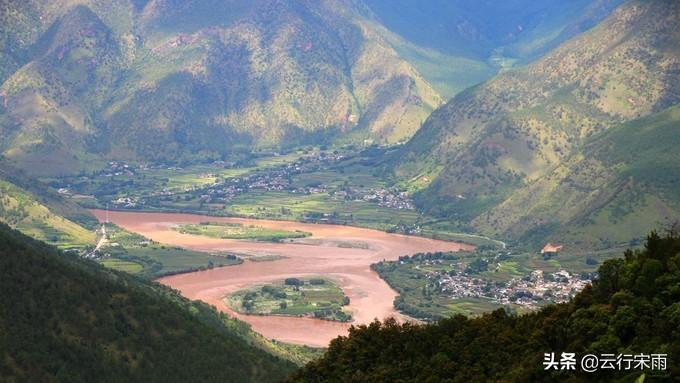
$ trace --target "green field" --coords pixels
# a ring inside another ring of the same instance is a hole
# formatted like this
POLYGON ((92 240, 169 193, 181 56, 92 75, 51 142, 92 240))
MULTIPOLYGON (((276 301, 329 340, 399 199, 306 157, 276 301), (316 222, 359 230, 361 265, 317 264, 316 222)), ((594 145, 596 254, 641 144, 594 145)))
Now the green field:
POLYGON ((246 259, 253 262, 271 262, 283 259, 286 259, 287 257, 279 255, 262 255, 260 256, 248 256, 246 259))
POLYGON ((139 263, 115 258, 107 258, 109 259, 104 259, 100 261, 101 264, 109 268, 130 273, 138 273, 143 270, 143 265, 139 263))
POLYGON ((260 315, 305 316, 320 319, 347 322, 352 320, 352 316, 344 311, 342 307, 348 304, 349 300, 338 286, 328 279, 322 278, 302 279, 288 278, 284 281, 280 281, 276 283, 258 286, 236 292, 225 298, 225 302, 236 311, 247 314, 260 315))
MULTIPOLYGON (((72 200, 86 207, 104 208, 119 197, 136 198, 144 202, 128 209, 151 211, 189 212, 211 215, 338 224, 364 227, 399 233, 404 233, 487 246, 498 247, 503 244, 487 238, 460 233, 466 229, 415 210, 388 207, 360 198, 365 194, 394 187, 392 181, 383 177, 378 170, 382 149, 361 152, 347 151, 345 159, 309 172, 293 173, 288 178, 290 183, 287 190, 264 190, 260 188, 248 188, 243 192, 229 198, 228 202, 206 199, 206 190, 217 180, 256 174, 265 175, 272 171, 291 164, 305 154, 301 152, 295 152, 285 155, 260 156, 243 165, 226 169, 218 163, 189 165, 182 168, 146 168, 136 170, 136 174, 96 175, 85 177, 69 177, 47 180, 53 183, 54 187, 68 185, 73 193, 72 200), (298 192, 302 187, 320 187, 324 191, 298 192)), ((185 228, 198 234, 220 236, 218 228, 197 229, 185 228)), ((261 234, 227 234, 224 238, 255 239, 261 234)), ((315 149, 306 153, 319 153, 315 149)))
POLYGON ((303 152, 292 152, 284 155, 262 155, 252 154, 250 158, 241 165, 237 166, 226 165, 218 163, 194 163, 182 167, 170 166, 147 167, 140 163, 130 162, 129 167, 134 174, 123 173, 117 174, 106 171, 106 167, 102 166, 87 176, 43 177, 42 181, 54 187, 67 186, 77 194, 74 199, 86 206, 104 208, 108 201, 121 197, 154 195, 163 190, 175 193, 189 192, 195 189, 207 186, 219 180, 232 178, 282 165, 297 160, 303 152), (87 196, 94 196, 96 200, 88 200, 87 196))
POLYGON ((286 239, 301 238, 311 236, 311 233, 296 230, 292 231, 272 229, 253 225, 244 225, 236 223, 225 223, 203 222, 199 224, 185 224, 174 229, 184 234, 200 235, 213 238, 230 239, 237 239, 261 241, 276 242, 286 239))
POLYGON ((343 224, 368 227, 386 230, 392 227, 397 223, 414 223, 418 220, 419 214, 411 210, 399 210, 383 207, 363 201, 348 201, 337 199, 323 193, 304 195, 285 192, 265 192, 255 191, 236 197, 229 205, 224 208, 225 213, 247 217, 291 220, 312 221, 343 224))
POLYGON ((137 234, 126 231, 112 224, 107 224, 108 243, 101 250, 106 257, 99 262, 108 267, 136 274, 150 278, 156 278, 166 275, 238 264, 242 262, 241 258, 231 254, 200 252, 163 244, 155 242, 137 234))
POLYGON ((498 250, 479 250, 474 252, 451 253, 438 262, 410 261, 381 262, 371 266, 388 284, 400 294, 395 300, 395 308, 406 314, 420 319, 433 320, 451 316, 456 314, 475 315, 501 308, 505 308, 514 312, 524 312, 526 308, 513 304, 504 305, 482 297, 453 298, 447 293, 440 292, 428 277, 430 273, 460 271, 480 260, 484 260, 488 265, 471 275, 489 285, 501 284, 527 276, 534 270, 541 270, 546 273, 552 273, 564 270, 576 275, 595 272, 604 261, 621 255, 621 251, 611 250, 598 252, 576 253, 565 252, 546 260, 538 253, 514 253, 498 250))

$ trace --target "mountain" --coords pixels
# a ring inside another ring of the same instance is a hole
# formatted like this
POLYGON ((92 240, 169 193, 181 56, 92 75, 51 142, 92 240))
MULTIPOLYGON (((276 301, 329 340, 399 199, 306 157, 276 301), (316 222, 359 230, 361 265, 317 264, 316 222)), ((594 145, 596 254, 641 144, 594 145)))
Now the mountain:
POLYGON ((55 191, 16 168, 0 157, 0 221, 5 223, 40 240, 49 242, 63 248, 89 245, 95 242, 94 228, 97 223, 96 218, 86 210, 74 203, 63 198, 55 191))
POLYGON ((405 59, 401 58, 374 26, 362 14, 362 6, 349 2, 287 1, 218 2, 155 0, 146 2, 119 0, 108 2, 62 0, 54 1, 3 2, 2 63, 6 63, 0 78, 0 152, 36 174, 56 174, 78 170, 93 158, 108 157, 165 161, 170 160, 216 158, 238 150, 329 142, 354 143, 392 143, 409 138, 431 111, 442 103, 440 96, 405 59))
POLYGON ((126 274, 108 270, 98 264, 61 253, 54 248, 29 238, 0 223, 0 266, 2 270, 0 306, 0 381, 80 382, 185 382, 189 381, 252 382, 271 382, 280 380, 294 369, 294 365, 256 347, 224 324, 226 319, 203 304, 186 300, 167 288, 141 280, 126 274))
POLYGON ((361 382, 384 381, 415 382, 558 382, 603 382, 674 381, 680 374, 678 360, 680 353, 680 266, 680 235, 672 231, 662 237, 654 233, 649 236, 644 250, 625 252, 625 258, 606 261, 599 269, 599 278, 567 303, 545 307, 537 312, 520 316, 510 315, 501 309, 475 318, 459 315, 431 325, 399 324, 394 321, 378 322, 353 328, 348 336, 334 339, 324 357, 310 363, 290 378, 288 382, 361 382), (637 355, 667 354, 666 369, 653 371, 636 368, 625 369, 626 361, 618 371, 600 369, 594 372, 585 372, 579 363, 586 354, 601 356, 605 354, 637 355), (552 353, 560 364, 562 353, 576 353, 574 370, 546 370, 544 353, 552 353))
POLYGON ((640 240, 640 234, 647 228, 680 221, 680 169, 677 165, 680 161, 680 153, 676 150, 680 144, 680 106, 675 106, 649 116, 631 121, 598 134, 586 142, 581 149, 552 169, 544 176, 512 193, 510 197, 497 206, 475 219, 472 224, 483 230, 530 242, 535 238, 556 242, 567 242, 582 247, 613 247, 634 240, 640 240))
POLYGON ((420 72, 440 93, 449 98, 466 88, 488 79, 499 71, 514 66, 524 64, 541 56, 562 42, 591 28, 607 16, 624 1, 618 0, 583 0, 571 1, 547 0, 543 1, 517 0, 508 1, 444 0, 423 1, 407 0, 386 1, 380 0, 365 0, 378 23, 390 32, 385 34, 390 42, 401 56, 410 61, 420 72))
MULTIPOLYGON (((525 67, 505 72, 485 83, 462 92, 432 114, 421 129, 395 156, 391 166, 392 174, 417 192, 418 204, 426 210, 475 228, 508 234, 517 229, 514 222, 501 220, 509 210, 492 210, 504 204, 522 210, 524 205, 504 201, 532 198, 531 186, 543 182, 560 166, 564 166, 589 147, 589 142, 607 130, 618 128, 630 133, 634 128, 626 128, 621 125, 679 104, 680 99, 679 74, 680 57, 678 53, 680 5, 672 1, 632 1, 618 8, 598 26, 564 43, 541 59, 525 67)), ((545 211, 543 220, 534 217, 529 229, 540 239, 553 227, 581 216, 592 220, 601 207, 595 202, 586 208, 573 208, 557 196, 552 201, 559 204, 545 211), (548 212, 571 210, 558 220, 548 212)), ((572 183, 586 194, 597 190, 598 184, 585 179, 572 183)), ((668 129, 676 127, 673 111, 658 118, 669 118, 668 129)), ((649 157, 650 161, 662 169, 664 157, 649 157)), ((602 138, 626 140, 623 133, 602 138)))
POLYGON ((103 159, 179 162, 224 158, 237 152, 261 149, 279 149, 311 144, 392 144, 408 140, 435 108, 467 86, 477 84, 516 62, 529 62, 556 44, 591 27, 615 8, 621 0, 579 0, 574 2, 513 0, 510 5, 466 0, 429 2, 368 0, 328 1, 261 0, 241 1, 114 0, 106 2, 91 0, 31 0, 0 3, 0 152, 34 175, 61 175, 86 170, 103 159))

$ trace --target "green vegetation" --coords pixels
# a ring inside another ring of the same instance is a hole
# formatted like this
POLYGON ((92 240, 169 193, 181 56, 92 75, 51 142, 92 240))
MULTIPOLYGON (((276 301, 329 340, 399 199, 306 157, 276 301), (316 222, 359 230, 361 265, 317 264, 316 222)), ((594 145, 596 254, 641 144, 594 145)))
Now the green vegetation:
POLYGON ((552 0, 539 3, 528 1, 514 1, 510 3, 485 3, 462 1, 431 1, 427 2, 366 0, 367 4, 377 15, 382 25, 381 31, 385 38, 403 58, 411 63, 420 73, 444 98, 449 99, 465 89, 480 83, 498 73, 539 57, 562 42, 588 29, 610 13, 622 1, 612 1, 596 7, 587 0, 564 2, 552 0), (450 24, 455 19, 457 27, 443 27, 450 24))
POLYGON ((13 185, 38 202, 46 207, 54 214, 63 217, 88 229, 96 227, 97 221, 94 216, 74 202, 66 200, 59 193, 33 177, 18 169, 8 161, 0 156, 0 180, 13 185))
MULTIPOLYGON (((427 321, 443 319, 457 314, 470 315, 479 315, 502 307, 504 306, 493 302, 489 299, 477 298, 452 298, 442 292, 427 277, 428 273, 434 270, 432 266, 420 262, 426 259, 437 259, 441 262, 436 266, 436 270, 447 272, 460 268, 460 264, 471 263, 478 254, 446 253, 435 253, 433 254, 418 254, 411 257, 400 257, 399 261, 389 262, 382 262, 372 265, 372 269, 394 289, 399 293, 394 302, 394 307, 401 312, 411 317, 427 321)), ((507 306, 513 310, 517 310, 517 306, 507 306)))
MULTIPOLYGON (((492 296, 498 295, 498 289, 507 289, 513 280, 528 278, 532 272, 539 270, 546 274, 559 272, 563 270, 577 276, 591 277, 599 265, 616 256, 621 252, 612 250, 597 252, 576 253, 565 251, 552 258, 544 258, 538 252, 522 253, 490 248, 482 246, 471 252, 443 253, 439 252, 418 254, 400 257, 397 261, 385 261, 372 265, 372 269, 378 273, 399 295, 394 302, 394 307, 406 315, 427 321, 443 319, 457 314, 476 315, 502 308, 510 312, 521 313, 532 309, 512 301, 502 302, 492 296), (448 289, 444 289, 440 282, 438 273, 451 275, 464 274, 454 284, 470 286, 477 285, 480 296, 471 296, 467 294, 454 294, 448 289)), ((551 303, 552 296, 544 299, 537 298, 533 308, 551 303)))
POLYGON ((231 239, 238 239, 262 241, 279 242, 285 239, 303 238, 312 235, 310 233, 297 230, 293 231, 274 229, 253 225, 246 225, 235 223, 203 222, 199 224, 188 224, 180 226, 174 229, 184 234, 201 235, 214 238, 231 239))
POLYGON ((264 350, 265 346, 245 325, 227 318, 205 304, 186 300, 173 291, 160 285, 143 281, 127 274, 108 270, 95 263, 66 254, 11 230, 5 225, 0 225, 0 291, 0 376, 7 381, 82 382, 104 381, 117 382, 184 382, 188 381, 271 382, 279 380, 292 370, 294 365, 264 350))
POLYGON ((105 266, 139 275, 147 278, 154 279, 162 276, 187 272, 209 269, 216 267, 239 264, 243 261, 234 254, 224 253, 208 253, 190 250, 174 246, 158 243, 142 236, 125 230, 112 224, 106 224, 108 240, 100 251, 104 256, 101 261, 105 266))
POLYGON ((120 259, 114 258, 108 258, 98 261, 103 265, 108 268, 109 268, 133 274, 140 273, 143 269, 143 265, 139 263, 120 259))
POLYGON ((352 320, 352 316, 344 311, 341 307, 349 304, 349 298, 345 296, 342 290, 330 280, 325 278, 314 278, 308 279, 289 278, 278 283, 259 286, 236 292, 225 298, 225 302, 236 311, 247 314, 266 315, 301 316, 307 316, 320 319, 347 322, 352 320))
POLYGON ((354 143, 397 143, 409 138, 435 108, 452 95, 491 76, 500 68, 497 57, 509 62, 534 58, 558 43, 591 27, 620 2, 616 0, 595 7, 585 0, 540 4, 526 0, 512 2, 510 6, 481 6, 471 1, 389 5, 384 2, 281 4, 281 10, 272 13, 270 1, 210 4, 197 1, 182 7, 127 0, 114 0, 107 2, 62 0, 57 6, 46 0, 3 4, 0 22, 0 152, 15 160, 24 168, 41 175, 77 173, 105 160, 125 158, 175 162, 216 160, 256 148, 283 148, 311 144, 354 143), (281 39, 267 39, 294 28, 296 32, 281 39), (455 27, 440 29, 455 19, 455 27), (215 32, 224 38, 214 41, 215 32))
POLYGON ((492 237, 506 239, 527 250, 539 248, 548 240, 584 250, 614 248, 642 239, 649 227, 680 217, 676 180, 677 147, 677 98, 668 96, 679 91, 672 70, 654 64, 666 60, 677 61, 677 54, 668 42, 678 39, 674 21, 680 11, 677 2, 663 0, 654 2, 632 1, 624 4, 594 28, 565 42, 541 59, 525 67, 504 72, 485 83, 465 90, 434 112, 413 138, 392 155, 386 170, 397 184, 413 193, 416 204, 422 212, 451 222, 459 227, 492 237))
POLYGON ((675 164, 680 163, 680 157, 675 149, 680 145, 677 128, 680 123, 680 107, 675 106, 649 116, 614 127, 593 137, 584 147, 542 178, 516 192, 500 206, 490 210, 488 222, 479 221, 479 226, 515 238, 517 242, 527 242, 539 245, 545 240, 577 245, 582 248, 606 248, 619 247, 642 241, 644 229, 680 219, 680 201, 679 186, 680 172, 675 164), (571 201, 566 207, 562 201, 571 201))
MULTIPOLYGON (((503 246, 503 243, 482 236, 460 233, 467 228, 404 207, 404 198, 390 206, 371 199, 380 192, 395 196, 399 193, 377 170, 387 150, 373 147, 362 151, 350 148, 331 152, 313 148, 281 155, 254 154, 227 168, 221 162, 187 165, 173 171, 187 180, 200 180, 209 174, 222 183, 189 183, 180 188, 168 188, 171 170, 164 168, 144 168, 118 163, 89 176, 49 178, 45 180, 55 187, 69 187, 70 199, 84 206, 103 208, 122 198, 133 201, 133 205, 120 204, 118 208, 197 213, 210 215, 339 224, 366 227, 397 233, 412 234, 452 241, 459 241, 475 245, 503 246), (338 155, 341 160, 324 162, 320 159, 338 155), (263 182, 272 182, 268 189, 262 186, 263 182)), ((339 246, 355 245, 347 243, 339 246)))
POLYGON ((34 195, 12 184, 0 179, 0 220, 35 238, 54 244, 62 248, 81 248, 92 244, 95 240, 95 235, 93 231, 54 213, 37 199, 34 195))
POLYGON ((198 162, 186 162, 180 167, 167 164, 148 167, 146 163, 137 161, 123 162, 113 161, 77 175, 57 177, 41 177, 42 181, 54 187, 68 187, 70 200, 88 208, 104 208, 114 200, 127 197, 151 198, 157 207, 180 210, 200 210, 206 207, 194 193, 216 182, 233 178, 268 169, 298 160, 305 153, 301 150, 279 155, 268 153, 243 153, 235 154, 229 163, 217 161, 208 163, 198 162), (172 193, 172 198, 158 197, 159 192, 172 193))
POLYGON ((189 4, 178 13, 175 6, 149 6, 143 11, 138 1, 114 0, 108 3, 63 1, 57 6, 45 0, 19 4, 2 4, 0 48, 0 152, 36 175, 72 174, 91 169, 92 163, 110 159, 139 159, 179 163, 223 159, 256 148, 287 148, 309 144, 330 143, 339 139, 356 144, 368 142, 393 143, 409 138, 431 111, 442 103, 440 96, 407 60, 398 55, 359 5, 335 3, 284 4, 285 11, 270 13, 269 2, 219 4, 214 7, 200 2, 189 4), (301 29, 279 40, 266 38, 303 25, 301 29), (218 40, 213 38, 216 31, 226 38, 218 40), (266 23, 254 16, 267 15, 266 23))
POLYGON ((680 375, 680 245, 680 233, 672 231, 663 236, 653 233, 648 237, 644 250, 626 251, 624 259, 607 260, 599 269, 599 278, 568 303, 548 306, 537 312, 518 316, 499 310, 474 318, 458 315, 431 325, 399 324, 394 321, 378 322, 351 328, 349 336, 335 339, 326 354, 289 378, 289 382, 349 382, 390 381, 411 382, 554 381, 632 382, 644 375, 644 381, 671 381, 680 375), (668 354, 667 370, 599 370, 591 374, 578 368, 574 370, 544 370, 543 360, 545 352, 575 352, 578 360, 586 354, 668 354))
POLYGON ((28 235, 55 245, 63 249, 72 248, 81 248, 93 244, 95 239, 94 228, 96 224, 96 220, 90 213, 71 201, 65 200, 55 191, 12 166, 8 161, 0 156, 0 222, 4 222, 28 235))
POLYGON ((288 258, 287 257, 278 255, 271 255, 251 256, 247 256, 247 257, 244 255, 245 258, 250 261, 255 262, 270 262, 279 260, 284 259, 288 258))
POLYGON ((374 228, 385 230, 395 227, 395 222, 414 223, 420 215, 414 211, 405 211, 382 207, 363 201, 349 201, 336 199, 324 194, 316 194, 304 195, 282 192, 260 192, 256 191, 236 197, 225 211, 230 214, 246 217, 293 220, 326 223, 344 224, 374 228))

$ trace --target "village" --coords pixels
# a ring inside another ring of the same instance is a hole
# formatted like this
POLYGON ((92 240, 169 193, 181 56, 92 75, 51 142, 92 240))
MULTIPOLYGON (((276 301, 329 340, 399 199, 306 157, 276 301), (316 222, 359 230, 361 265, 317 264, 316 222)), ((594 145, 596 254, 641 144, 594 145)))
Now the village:
POLYGON ((534 270, 529 275, 522 278, 514 278, 507 282, 494 282, 463 272, 438 272, 427 275, 434 285, 445 295, 453 299, 468 298, 485 298, 499 304, 516 304, 532 309, 537 308, 547 303, 561 303, 567 301, 586 286, 591 280, 582 276, 576 275, 563 270, 552 273, 546 273, 541 270, 534 270))
POLYGON ((497 272, 501 267, 502 258, 497 256, 489 260, 477 259, 466 264, 459 262, 449 262, 445 259, 437 258, 421 258, 414 268, 425 271, 425 276, 429 281, 427 288, 451 299, 476 298, 487 299, 500 305, 515 304, 531 309, 538 308, 547 303, 559 303, 567 301, 591 282, 593 276, 590 272, 577 275, 564 270, 553 272, 545 272, 541 270, 534 270, 521 278, 513 278, 508 281, 493 280, 480 274, 484 272, 497 272))
MULTIPOLYGON (((215 183, 193 185, 182 188, 163 187, 147 195, 119 197, 110 201, 112 208, 137 208, 147 205, 153 205, 153 199, 172 200, 177 198, 192 199, 199 199, 201 203, 212 204, 228 204, 236 197, 251 191, 282 192, 305 195, 314 194, 327 194, 333 198, 348 201, 362 201, 376 204, 382 207, 404 210, 414 210, 415 206, 409 195, 405 192, 390 188, 375 188, 344 185, 329 185, 322 182, 311 182, 297 185, 294 181, 294 177, 302 174, 322 171, 347 158, 344 154, 319 152, 301 157, 294 162, 279 166, 255 171, 241 176, 222 178, 217 172, 200 174, 200 178, 215 178, 215 183)), ((120 162, 110 162, 108 167, 95 175, 101 177, 128 176, 159 168, 172 171, 181 170, 178 166, 142 165, 136 167, 120 162)), ((220 161, 213 164, 217 168, 232 168, 235 164, 220 161)))
MULTIPOLYGON (((502 250, 481 250, 467 256, 454 253, 434 252, 399 257, 398 262, 389 262, 378 268, 384 272, 381 276, 399 275, 403 278, 418 279, 423 280, 422 294, 426 296, 436 295, 450 300, 469 299, 480 299, 499 305, 518 305, 530 310, 540 308, 546 304, 566 302, 589 284, 597 275, 593 272, 585 272, 575 273, 559 268, 549 271, 534 269, 519 277, 516 270, 511 274, 507 274, 507 262, 514 263, 512 250, 502 250)), ((562 246, 549 243, 534 257, 557 257, 562 246)))

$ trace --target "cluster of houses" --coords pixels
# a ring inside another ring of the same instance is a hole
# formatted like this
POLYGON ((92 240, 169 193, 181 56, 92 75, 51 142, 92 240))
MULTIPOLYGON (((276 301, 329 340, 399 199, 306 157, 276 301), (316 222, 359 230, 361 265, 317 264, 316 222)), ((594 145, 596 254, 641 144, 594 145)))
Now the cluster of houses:
MULTIPOLYGON (((350 201, 363 201, 375 203, 379 206, 396 209, 415 210, 413 201, 406 192, 385 188, 361 188, 353 186, 336 187, 320 182, 314 182, 303 185, 292 183, 293 176, 306 173, 310 173, 327 168, 340 161, 346 159, 345 155, 337 153, 325 153, 321 152, 302 157, 295 162, 241 176, 224 179, 220 179, 218 174, 205 174, 201 176, 217 178, 216 182, 204 185, 196 185, 182 189, 163 188, 146 197, 154 197, 169 198, 179 195, 191 194, 205 203, 220 203, 227 204, 239 195, 255 190, 262 191, 284 191, 294 194, 328 194, 334 198, 350 201)), ((138 170, 151 169, 147 167, 136 169, 126 164, 118 162, 111 162, 107 168, 99 174, 105 176, 128 174, 133 174, 138 170)), ((119 198, 110 202, 115 206, 130 208, 136 207, 144 204, 144 200, 137 198, 119 198)))
POLYGON ((111 201, 111 203, 116 207, 129 208, 133 208, 140 207, 146 203, 139 197, 131 196, 133 197, 120 197, 111 201))
POLYGON ((375 202, 380 206, 397 209, 414 210, 415 208, 414 202, 406 192, 400 192, 384 188, 382 189, 372 190, 363 196, 363 201, 375 202))
POLYGON ((201 199, 210 203, 228 203, 235 197, 251 190, 274 191, 288 191, 292 193, 307 194, 325 193, 329 190, 326 185, 318 184, 299 186, 294 186, 291 181, 292 176, 317 171, 323 167, 344 159, 344 155, 321 153, 303 157, 292 163, 239 177, 229 178, 201 188, 201 199))
POLYGON ((107 167, 100 171, 97 175, 106 177, 119 176, 124 175, 131 176, 135 174, 136 170, 134 167, 123 162, 115 161, 110 161, 107 167))
POLYGON ((335 199, 339 199, 347 201, 362 201, 375 203, 379 206, 396 209, 414 210, 415 206, 413 201, 409 195, 405 192, 401 192, 393 189, 383 188, 373 188, 361 189, 354 187, 345 187, 328 192, 335 199))
POLYGON ((494 282, 462 272, 438 272, 428 275, 441 293, 451 298, 484 298, 499 304, 516 304, 531 308, 535 308, 547 302, 553 302, 558 303, 567 301, 592 281, 588 278, 573 274, 563 270, 553 273, 545 273, 541 270, 533 270, 531 274, 523 278, 515 278, 507 282, 494 282))
MULTIPOLYGON (((479 274, 495 267, 496 271, 500 270, 502 261, 506 260, 510 254, 507 250, 496 254, 490 258, 479 258, 472 262, 464 263, 455 256, 446 257, 445 253, 430 253, 418 255, 411 257, 400 257, 399 264, 414 264, 415 269, 424 271, 424 275, 428 280, 426 291, 433 292, 452 299, 477 298, 485 299, 501 305, 514 304, 520 305, 530 309, 539 307, 547 303, 555 303, 566 302, 590 283, 593 277, 593 273, 584 273, 579 275, 563 270, 555 272, 545 272, 541 270, 535 270, 521 278, 515 278, 508 280, 492 280, 479 274)), ((544 257, 548 252, 554 257, 563 247, 559 245, 547 244, 541 253, 544 257)))
MULTIPOLYGON (((370 202, 382 207, 403 210, 415 210, 415 205, 409 194, 395 188, 377 187, 365 187, 361 185, 340 185, 323 181, 295 182, 296 175, 332 169, 339 162, 348 159, 347 155, 339 152, 318 152, 304 156, 293 162, 255 171, 241 176, 222 178, 219 171, 200 173, 199 178, 212 178, 216 182, 202 183, 181 187, 164 187, 139 195, 117 196, 106 202, 115 208, 138 208, 144 206, 154 206, 161 201, 186 200, 198 200, 207 204, 229 204, 236 197, 251 191, 282 192, 302 195, 325 194, 336 200, 370 202)), ((110 161, 105 168, 92 175, 96 177, 135 176, 145 172, 160 169, 169 171, 182 170, 181 168, 167 164, 147 164, 131 165, 121 161, 110 161)), ((238 165, 232 162, 216 161, 212 164, 217 169, 231 168, 238 165)), ((75 194, 70 190, 71 184, 58 185, 59 193, 66 195, 75 194)), ((82 176, 80 181, 88 181, 93 176, 82 176)), ((325 217, 331 222, 333 217, 325 217)))

